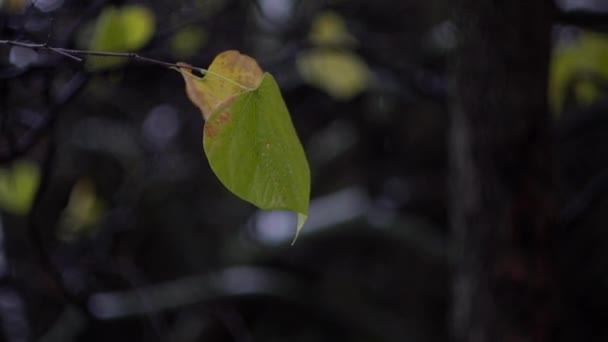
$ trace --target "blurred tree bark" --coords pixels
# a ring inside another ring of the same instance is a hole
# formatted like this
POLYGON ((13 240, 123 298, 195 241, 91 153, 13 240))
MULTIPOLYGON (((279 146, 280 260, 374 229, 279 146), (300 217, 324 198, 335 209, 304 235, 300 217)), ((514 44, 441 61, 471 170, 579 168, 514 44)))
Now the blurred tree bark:
POLYGON ((453 332, 456 341, 485 342, 514 341, 548 341, 554 339, 558 312, 557 287, 551 247, 551 233, 557 214, 554 161, 551 131, 551 120, 546 103, 548 66, 551 43, 551 30, 554 8, 550 0, 509 1, 459 0, 456 18, 459 46, 454 66, 453 108, 450 137, 451 161, 451 222, 455 240, 456 263, 454 272, 453 332))

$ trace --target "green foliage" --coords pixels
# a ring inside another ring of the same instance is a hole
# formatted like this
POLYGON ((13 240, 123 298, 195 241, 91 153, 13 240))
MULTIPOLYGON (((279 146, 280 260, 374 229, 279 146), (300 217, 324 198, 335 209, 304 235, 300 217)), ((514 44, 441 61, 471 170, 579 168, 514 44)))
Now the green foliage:
POLYGON ((554 51, 550 68, 549 101, 554 112, 558 113, 562 110, 565 100, 571 91, 575 99, 579 104, 589 104, 597 100, 601 94, 597 79, 608 80, 608 35, 591 32, 582 32, 576 41, 558 46, 554 51))
POLYGON ((296 62, 297 69, 304 81, 324 91, 329 95, 339 100, 348 100, 364 91, 368 87, 369 79, 369 70, 364 60, 350 49, 357 44, 356 40, 348 31, 344 20, 336 13, 327 11, 314 18, 309 34, 309 39, 314 47, 298 55, 296 62))
POLYGON ((356 54, 348 50, 341 50, 337 51, 331 50, 315 49, 301 53, 298 57, 297 62, 297 70, 306 82, 316 87, 325 91, 328 95, 340 100, 348 100, 357 95, 366 89, 368 84, 368 68, 364 61, 356 54))
MULTIPOLYGON (((155 17, 153 12, 145 6, 139 5, 130 5, 119 8, 111 6, 105 8, 100 15, 96 22, 89 48, 92 50, 118 52, 132 52, 140 49, 147 44, 152 37, 155 30, 155 17)), ((125 63, 127 61, 123 58, 113 58, 93 56, 87 60, 87 67, 90 69, 101 69, 115 67, 125 63)))
POLYGON ((26 215, 32 206, 35 194, 39 186, 40 178, 40 171, 38 165, 33 162, 26 160, 17 160, 7 167, 0 169, 0 208, 10 213, 17 215, 26 215))
POLYGON ((71 191, 68 203, 62 213, 59 232, 58 233, 60 239, 67 240, 71 240, 91 232, 99 220, 103 212, 104 206, 102 202, 98 197, 93 182, 87 179, 81 179, 76 182, 71 191))
POLYGON ((325 11, 316 16, 313 20, 308 37, 312 44, 319 46, 325 45, 342 46, 351 46, 356 45, 357 41, 349 32, 343 19, 338 13, 331 11, 325 11))
POLYGON ((203 47, 207 40, 207 31, 201 28, 195 27, 186 27, 175 33, 170 42, 172 51, 175 56, 179 58, 190 58, 196 54, 203 47))

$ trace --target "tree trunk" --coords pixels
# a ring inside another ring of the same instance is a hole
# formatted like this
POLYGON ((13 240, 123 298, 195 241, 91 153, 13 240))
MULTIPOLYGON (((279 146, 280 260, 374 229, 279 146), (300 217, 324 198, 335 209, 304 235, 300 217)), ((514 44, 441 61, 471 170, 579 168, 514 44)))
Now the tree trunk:
POLYGON ((455 242, 456 262, 454 273, 453 331, 456 341, 485 342, 516 341, 548 341, 553 339, 558 308, 551 247, 551 230, 557 215, 554 162, 551 132, 551 120, 546 103, 547 86, 553 7, 549 0, 508 1, 488 0, 459 0, 456 18, 459 46, 454 67, 453 108, 450 137, 451 161, 451 220, 455 242))

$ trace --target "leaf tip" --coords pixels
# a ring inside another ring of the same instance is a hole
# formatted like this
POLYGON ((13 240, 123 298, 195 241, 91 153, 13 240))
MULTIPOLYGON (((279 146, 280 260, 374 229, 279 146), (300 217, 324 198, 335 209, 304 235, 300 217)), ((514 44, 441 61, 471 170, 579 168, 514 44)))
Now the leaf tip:
POLYGON ((306 215, 301 213, 297 213, 297 227, 295 236, 291 243, 291 246, 294 246, 299 234, 308 218, 308 216, 306 215))

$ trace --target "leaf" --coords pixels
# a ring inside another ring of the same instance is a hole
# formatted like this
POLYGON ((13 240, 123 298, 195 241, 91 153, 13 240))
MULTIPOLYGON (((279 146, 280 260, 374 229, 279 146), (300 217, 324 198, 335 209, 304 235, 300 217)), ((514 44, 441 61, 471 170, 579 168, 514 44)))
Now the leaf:
POLYGON ((340 100, 348 100, 359 94, 367 88, 369 80, 369 71, 365 61, 353 52, 346 50, 332 50, 314 49, 302 53, 297 57, 296 64, 298 72, 305 81, 318 88, 324 91, 331 96, 340 100))
POLYGON ((38 165, 33 162, 26 160, 19 160, 14 162, 7 168, 0 168, 0 207, 6 211, 16 215, 24 215, 28 213, 33 203, 34 198, 40 182, 40 173, 38 165))
MULTIPOLYGON (((119 8, 112 6, 106 7, 102 12, 96 22, 89 48, 92 50, 116 52, 132 52, 140 49, 149 42, 153 35, 155 28, 155 17, 153 12, 145 6, 139 5, 130 5, 119 8)), ((125 63, 127 59, 121 58, 98 56, 88 57, 87 64, 88 69, 101 69, 118 66, 125 63)))
POLYGON ((186 82, 188 95, 194 104, 198 106, 207 120, 204 127, 203 146, 212 169, 223 185, 237 196, 265 210, 290 210, 298 213, 298 225, 296 231, 296 237, 307 219, 310 193, 310 172, 306 157, 275 79, 268 73, 263 73, 255 60, 236 51, 227 51, 217 56, 211 65, 207 74, 203 79, 195 78, 185 64, 180 68, 186 82))
POLYGON ((197 78, 190 71, 191 67, 187 64, 183 63, 178 63, 186 84, 186 88, 187 94, 190 99, 201 111, 205 120, 225 101, 236 95, 248 90, 256 88, 259 84, 263 76, 263 72, 255 60, 248 56, 241 54, 235 50, 229 50, 217 55, 203 78, 197 78))
POLYGON ((240 197, 263 209, 291 210, 306 215, 308 211, 308 206, 310 187, 310 174, 304 152, 291 121, 277 84, 272 76, 266 72, 261 83, 257 89, 241 94, 217 110, 205 124, 203 144, 206 154, 215 173, 225 186, 240 197))

